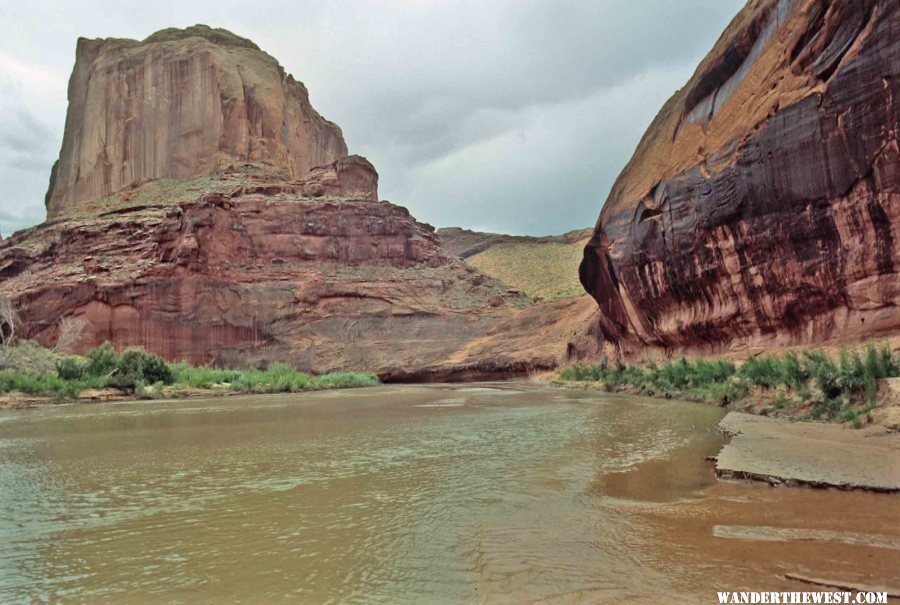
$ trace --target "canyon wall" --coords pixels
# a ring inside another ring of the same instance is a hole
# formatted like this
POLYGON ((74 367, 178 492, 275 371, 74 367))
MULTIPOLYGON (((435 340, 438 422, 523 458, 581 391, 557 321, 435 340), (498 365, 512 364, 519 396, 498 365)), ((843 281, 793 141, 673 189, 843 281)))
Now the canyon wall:
POLYGON ((315 166, 331 163, 348 153, 339 127, 323 118, 311 107, 306 88, 252 42, 224 30, 200 26, 159 31, 142 41, 119 39, 78 39, 75 64, 68 86, 69 102, 61 154, 53 169, 46 198, 48 218, 54 218, 132 184, 156 178, 186 179, 215 171, 237 161, 265 162, 283 168, 290 177, 303 177, 315 166))
POLYGON ((580 265, 580 280, 599 305, 588 337, 569 350, 576 357, 602 353, 630 357, 687 352, 754 352, 768 347, 843 342, 886 335, 900 330, 900 155, 897 136, 900 117, 900 4, 894 0, 752 0, 735 18, 686 85, 664 105, 611 190, 580 265))
POLYGON ((49 221, 0 241, 0 291, 19 309, 22 336, 53 347, 64 318, 81 318, 85 330, 74 350, 82 353, 108 340, 118 348, 142 346, 169 359, 232 366, 262 366, 279 360, 306 371, 364 370, 377 372, 384 379, 428 380, 500 376, 556 367, 576 323, 588 321, 595 304, 588 296, 540 306, 445 251, 432 227, 416 221, 404 208, 378 200, 376 169, 363 157, 348 155, 339 128, 323 119, 310 107, 306 91, 253 43, 225 31, 197 25, 186 30, 164 30, 144 40, 80 40, 69 92, 70 102, 63 145, 47 198, 49 221))
POLYGON ((105 201, 101 213, 63 218, 20 232, 0 242, 0 289, 19 308, 23 336, 53 346, 63 317, 83 318, 86 329, 75 350, 82 353, 108 340, 118 348, 139 345, 170 359, 230 366, 264 365, 279 360, 306 371, 367 370, 387 380, 427 380, 494 377, 556 367, 564 352, 566 339, 576 323, 587 321, 595 304, 588 297, 538 306, 444 251, 432 227, 416 221, 404 208, 372 199, 372 192, 360 189, 367 161, 352 156, 311 172, 307 179, 289 180, 259 172, 261 167, 250 165, 176 184, 151 183, 126 190, 105 201))

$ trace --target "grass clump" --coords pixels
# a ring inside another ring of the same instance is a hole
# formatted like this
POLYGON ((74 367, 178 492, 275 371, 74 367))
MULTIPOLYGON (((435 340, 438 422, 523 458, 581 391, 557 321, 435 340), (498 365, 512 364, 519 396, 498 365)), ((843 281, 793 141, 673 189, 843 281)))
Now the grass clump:
POLYGON ((193 388, 209 389, 217 385, 232 383, 240 376, 241 372, 237 370, 224 369, 220 368, 201 366, 192 366, 184 362, 180 362, 171 365, 175 378, 175 384, 193 388))
POLYGON ((894 355, 887 346, 876 347, 870 344, 863 353, 842 350, 836 360, 821 350, 805 351, 802 356, 790 351, 782 355, 763 355, 745 360, 739 367, 730 361, 722 359, 677 359, 660 366, 650 363, 627 366, 620 363, 611 364, 605 361, 597 365, 578 364, 566 367, 560 373, 560 381, 600 383, 605 390, 633 390, 641 393, 725 404, 752 398, 766 403, 774 410, 794 411, 804 407, 812 419, 840 420, 860 427, 877 400, 877 380, 900 376, 900 355, 894 355))

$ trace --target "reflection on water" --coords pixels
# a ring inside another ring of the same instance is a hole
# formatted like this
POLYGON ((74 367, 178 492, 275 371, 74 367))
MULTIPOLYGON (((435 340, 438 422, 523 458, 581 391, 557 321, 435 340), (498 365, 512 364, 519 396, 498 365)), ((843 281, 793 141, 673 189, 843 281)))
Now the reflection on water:
MULTIPOLYGON (((661 594, 680 596, 682 601, 708 602, 714 586, 697 582, 697 577, 715 578, 735 589, 764 574, 767 589, 785 585, 765 548, 786 545, 784 565, 831 565, 797 537, 819 534, 775 530, 772 515, 756 518, 776 500, 791 527, 803 522, 815 491, 795 489, 805 497, 772 495, 789 491, 716 485, 704 457, 715 452, 722 440, 713 428, 723 412, 711 407, 514 385, 384 387, 303 395, 52 407, 0 415, 0 603, 64 598, 90 602, 281 602, 520 602, 524 600, 603 601, 615 598, 652 602, 661 594)), ((853 558, 896 538, 889 496, 829 494, 836 521, 842 506, 868 506, 867 527, 882 543, 838 539, 835 556, 853 558)), ((881 549, 878 557, 893 557, 897 551, 881 549)))

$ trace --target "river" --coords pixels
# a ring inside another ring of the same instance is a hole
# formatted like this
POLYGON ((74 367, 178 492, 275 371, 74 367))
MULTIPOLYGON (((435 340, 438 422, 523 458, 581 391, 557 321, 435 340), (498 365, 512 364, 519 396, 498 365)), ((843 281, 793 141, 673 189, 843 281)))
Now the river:
POLYGON ((0 411, 0 604, 41 601, 157 603, 358 602, 362 603, 553 602, 715 602, 715 590, 815 590, 784 577, 786 573, 896 586, 900 569, 900 506, 895 496, 716 482, 707 456, 715 454, 724 440, 714 429, 723 412, 711 406, 549 388, 519 382, 473 385, 407 385, 292 395, 51 406, 21 411, 0 411))

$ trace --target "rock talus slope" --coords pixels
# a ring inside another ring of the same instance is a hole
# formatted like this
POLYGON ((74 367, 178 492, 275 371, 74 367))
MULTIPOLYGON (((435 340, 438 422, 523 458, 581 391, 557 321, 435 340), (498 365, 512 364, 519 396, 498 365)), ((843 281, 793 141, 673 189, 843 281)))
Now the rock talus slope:
POLYGON ((496 279, 508 287, 541 301, 554 301, 576 296, 587 297, 578 280, 578 265, 582 257, 582 249, 592 233, 591 229, 578 230, 555 236, 517 236, 473 231, 457 228, 441 228, 436 232, 444 249, 465 260, 467 264, 496 279))
POLYGON ((751 0, 732 22, 688 83, 664 105, 609 194, 580 267, 580 281, 600 306, 589 338, 580 343, 577 353, 642 354, 650 349, 666 352, 751 351, 770 346, 839 342, 893 333, 900 329, 900 154, 897 135, 900 116, 900 6, 895 0, 751 0))

